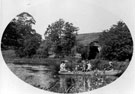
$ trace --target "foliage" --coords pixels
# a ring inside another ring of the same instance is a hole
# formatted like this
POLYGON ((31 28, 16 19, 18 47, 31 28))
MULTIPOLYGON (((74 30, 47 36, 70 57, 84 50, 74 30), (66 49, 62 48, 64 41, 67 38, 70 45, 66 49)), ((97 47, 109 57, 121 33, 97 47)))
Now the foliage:
POLYGON ((129 64, 129 61, 127 60, 119 62, 117 61, 113 61, 113 65, 112 63, 113 69, 117 70, 121 70, 123 72, 126 70, 129 64))
POLYGON ((99 46, 96 40, 92 42, 91 42, 88 47, 89 50, 88 51, 89 55, 88 53, 88 58, 89 60, 97 58, 99 53, 99 49, 98 48, 99 46))
POLYGON ((55 22, 48 26, 48 27, 45 33, 45 39, 50 42, 51 42, 52 45, 51 46, 53 50, 54 53, 58 55, 67 55, 71 54, 71 48, 74 47, 74 46, 76 42, 76 37, 78 29, 77 27, 74 27, 72 23, 66 22, 62 19, 59 19, 59 20, 55 22))
POLYGON ((78 40, 76 44, 71 50, 72 57, 73 55, 74 57, 77 53, 81 54, 83 51, 84 47, 85 46, 79 43, 78 44, 78 40))
POLYGON ((36 54, 36 48, 37 50, 39 46, 41 41, 41 36, 38 34, 36 33, 32 35, 31 36, 26 38, 24 41, 22 49, 16 51, 16 54, 22 57, 25 56, 31 57, 32 55, 36 54), (19 53, 18 54, 18 52, 19 52, 19 53))
POLYGON ((49 50, 51 50, 50 47, 51 44, 47 41, 43 40, 45 41, 42 41, 38 49, 37 48, 37 53, 38 57, 40 57, 45 58, 49 56, 49 50))
POLYGON ((116 24, 118 25, 114 25, 108 30, 104 30, 104 31, 100 36, 98 40, 100 44, 102 47, 101 53, 100 54, 100 58, 108 60, 116 60, 123 61, 127 59, 129 59, 130 60, 132 56, 133 48, 133 43, 131 35, 129 30, 125 23, 124 23, 121 21, 120 21, 116 24))
POLYGON ((93 59, 91 60, 90 61, 92 65, 92 69, 95 70, 96 69, 101 70, 105 70, 103 69, 109 70, 110 68, 110 66, 108 62, 110 61, 97 59, 93 59))
MULTIPOLYGON (((72 55, 75 55, 75 53, 79 53, 82 54, 83 52, 84 51, 84 53, 90 51, 88 47, 90 44, 91 43, 96 40, 98 39, 99 35, 103 34, 101 33, 103 32, 100 32, 96 33, 90 33, 82 34, 78 34, 76 37, 77 42, 75 47, 73 47, 71 53, 72 51, 72 55), (87 50, 84 50, 86 48, 87 46, 87 50)), ((89 55, 88 52, 87 55, 89 55)), ((88 56, 87 57, 88 59, 88 56)))
POLYGON ((4 59, 6 63, 13 61, 16 57, 15 51, 13 50, 2 50, 2 54, 4 59))
POLYGON ((11 46, 19 47, 20 46, 18 42, 17 41, 18 38, 19 40, 20 36, 17 32, 16 29, 16 23, 12 21, 11 21, 6 28, 3 34, 3 36, 1 42, 1 48, 4 49, 8 49, 8 46, 12 47, 11 46))
POLYGON ((88 59, 89 53, 89 46, 82 46, 82 48, 80 50, 81 56, 83 60, 84 60, 88 59))
POLYGON ((4 50, 6 46, 7 47, 13 47, 16 51, 17 56, 22 57, 27 56, 29 57, 36 53, 36 49, 37 49, 41 41, 41 35, 37 34, 35 30, 33 28, 32 30, 32 25, 35 24, 35 20, 34 19, 31 15, 25 12, 22 13, 16 16, 16 18, 11 21, 5 30, 2 38, 2 43, 1 45, 4 50))
POLYGON ((109 65, 109 61, 107 60, 96 59, 92 59, 93 60, 90 60, 91 65, 92 63, 92 69, 95 70, 95 69, 102 70, 111 70, 112 69, 117 70, 121 70, 123 73, 125 71, 129 64, 129 61, 111 61, 112 63, 112 65, 109 65))
POLYGON ((80 53, 83 60, 89 59, 87 60, 95 59, 99 52, 98 49, 98 47, 93 44, 96 42, 92 42, 87 45, 84 45, 80 43, 77 43, 76 47, 73 49, 72 49, 74 53, 74 49, 77 53, 80 53))

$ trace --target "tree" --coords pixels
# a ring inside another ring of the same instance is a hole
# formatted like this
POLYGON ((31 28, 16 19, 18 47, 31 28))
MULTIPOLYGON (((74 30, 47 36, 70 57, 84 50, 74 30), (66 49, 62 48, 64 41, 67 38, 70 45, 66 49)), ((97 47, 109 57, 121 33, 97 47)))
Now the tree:
POLYGON ((36 33, 35 33, 29 38, 25 39, 24 43, 24 47, 25 47, 23 50, 26 56, 30 57, 35 54, 36 54, 36 51, 39 47, 41 40, 41 35, 40 35, 36 33))
POLYGON ((28 57, 34 54, 35 54, 35 50, 38 48, 39 44, 41 41, 41 35, 37 34, 35 30, 33 28, 32 30, 32 25, 36 24, 35 23, 35 21, 33 17, 29 14, 25 12, 24 12, 20 14, 15 18, 11 21, 5 30, 3 35, 2 38, 2 43, 1 45, 4 49, 5 45, 7 47, 11 47, 11 45, 14 49, 16 54, 17 55, 21 57, 28 56, 28 57))
POLYGON ((40 47, 37 49, 37 53, 38 57, 45 58, 49 56, 49 50, 51 50, 50 47, 51 49, 51 44, 49 42, 44 40, 45 41, 43 41, 40 43, 40 47))
POLYGON ((8 49, 8 47, 19 47, 20 46, 18 42, 17 43, 17 38, 18 40, 21 36, 17 33, 16 26, 16 22, 15 24, 14 20, 10 22, 6 28, 3 34, 1 42, 1 48, 4 49, 8 49))
POLYGON ((104 32, 100 36, 98 40, 100 44, 102 47, 101 53, 100 54, 100 58, 110 60, 116 60, 123 61, 127 59, 131 60, 132 55, 133 51, 133 43, 131 35, 129 30, 125 23, 121 21, 120 21, 115 25, 114 25, 108 30, 104 30, 104 32))
POLYGON ((59 20, 55 22, 48 26, 48 27, 45 33, 45 39, 51 42, 52 43, 51 47, 53 48, 53 52, 58 55, 67 55, 71 54, 71 50, 74 46, 76 42, 76 37, 78 29, 77 27, 74 27, 72 23, 66 22, 62 19, 59 19, 59 20))
POLYGON ((89 44, 88 50, 89 48, 88 53, 88 58, 89 60, 97 58, 98 53, 99 55, 98 45, 96 44, 98 44, 96 40, 92 42, 89 44))
POLYGON ((89 53, 88 55, 89 51, 88 46, 83 46, 81 49, 81 56, 83 60, 89 59, 88 58, 89 53))

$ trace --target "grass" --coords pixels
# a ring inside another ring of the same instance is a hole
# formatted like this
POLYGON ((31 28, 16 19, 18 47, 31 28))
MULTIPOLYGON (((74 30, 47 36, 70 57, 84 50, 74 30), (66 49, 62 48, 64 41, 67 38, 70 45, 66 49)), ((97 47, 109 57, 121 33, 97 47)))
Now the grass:
POLYGON ((90 33, 82 34, 78 34, 77 39, 79 42, 80 43, 86 45, 87 45, 91 42, 97 39, 101 33, 102 32, 98 32, 96 33, 90 33))
POLYGON ((51 69, 56 72, 58 72, 60 68, 59 68, 61 61, 62 60, 66 60, 64 59, 71 61, 66 65, 71 68, 73 67, 71 67, 72 65, 71 59, 72 60, 74 59, 69 57, 61 58, 41 58, 37 57, 29 58, 22 58, 16 57, 14 50, 5 50, 1 52, 3 53, 2 54, 4 59, 7 64, 9 63, 20 64, 24 64, 39 65, 45 65, 49 67, 51 69))
MULTIPOLYGON (((6 63, 24 64, 40 65, 45 65, 47 66, 56 72, 58 72, 60 68, 59 65, 60 67, 61 60, 65 60, 65 59, 69 61, 66 65, 67 68, 72 71, 77 63, 77 61, 76 60, 76 59, 72 57, 58 58, 41 58, 37 57, 29 58, 22 58, 16 57, 14 50, 5 50, 1 52, 3 53, 2 54, 4 59, 6 63)), ((99 70, 105 70, 103 69, 109 70, 110 68, 108 62, 110 61, 105 60, 101 60, 95 59, 90 61, 92 65, 92 70, 95 70, 97 68, 99 70)), ((129 62, 127 62, 127 63, 123 61, 124 62, 113 61, 113 67, 111 68, 118 70, 122 70, 124 72, 128 66, 129 64, 129 62)), ((78 64, 82 64, 80 63, 78 63, 78 64)))

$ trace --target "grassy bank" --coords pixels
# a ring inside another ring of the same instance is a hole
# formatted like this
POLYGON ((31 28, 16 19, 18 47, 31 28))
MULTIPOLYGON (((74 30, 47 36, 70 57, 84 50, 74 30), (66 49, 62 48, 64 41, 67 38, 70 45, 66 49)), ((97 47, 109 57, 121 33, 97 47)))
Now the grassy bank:
POLYGON ((27 57, 23 58, 16 57, 14 50, 5 50, 3 51, 2 52, 3 57, 5 61, 5 63, 9 64, 8 63, 20 64, 24 64, 39 65, 43 65, 47 66, 53 70, 57 72, 59 71, 59 67, 61 62, 61 60, 65 60, 65 59, 69 61, 69 64, 68 62, 67 67, 71 68, 70 70, 72 70, 72 68, 71 65, 72 67, 74 63, 73 63, 75 59, 70 57, 60 58, 50 58, 52 57, 48 58, 40 58, 38 57, 26 58, 27 57))
MULTIPOLYGON (((72 71, 77 63, 76 60, 75 62, 76 59, 72 57, 58 58, 40 58, 36 57, 30 58, 22 58, 16 57, 14 50, 4 50, 3 52, 2 50, 3 57, 6 63, 22 64, 26 64, 39 65, 45 65, 51 68, 52 70, 59 71, 59 68, 61 60, 65 60, 65 59, 69 61, 66 65, 67 68, 72 71)), ((124 62, 113 61, 113 65, 111 68, 110 65, 107 63, 110 62, 106 60, 94 59, 90 61, 92 65, 92 70, 95 70, 97 68, 99 70, 110 70, 112 68, 118 70, 122 70, 124 72, 129 64, 129 62, 126 62, 122 61, 124 62)), ((78 64, 82 65, 81 61, 79 64, 78 62, 78 64)))
POLYGON ((20 64, 24 64, 39 65, 45 65, 52 69, 53 70, 58 71, 59 70, 60 60, 61 59, 53 58, 22 58, 16 57, 14 50, 6 50, 2 51, 2 53, 3 57, 5 61, 5 63, 9 64, 8 63, 20 64))
POLYGON ((25 64, 48 64, 49 63, 50 64, 54 62, 55 60, 55 64, 56 63, 60 61, 60 59, 52 58, 25 58, 27 57, 23 58, 16 57, 14 50, 5 50, 1 52, 3 53, 2 54, 5 61, 5 63, 12 63, 25 64))

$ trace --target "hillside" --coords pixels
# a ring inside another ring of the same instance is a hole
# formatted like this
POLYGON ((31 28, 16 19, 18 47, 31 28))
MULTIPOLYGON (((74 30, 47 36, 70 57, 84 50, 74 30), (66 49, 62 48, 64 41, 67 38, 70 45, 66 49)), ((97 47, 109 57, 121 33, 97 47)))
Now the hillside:
POLYGON ((77 39, 78 42, 79 40, 79 43, 86 45, 93 41, 97 39, 102 32, 99 32, 95 33, 88 33, 82 34, 78 34, 77 39))

